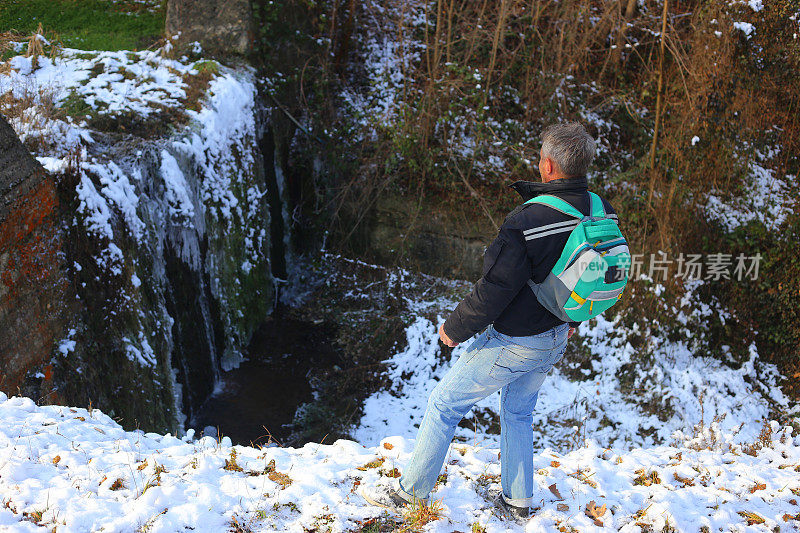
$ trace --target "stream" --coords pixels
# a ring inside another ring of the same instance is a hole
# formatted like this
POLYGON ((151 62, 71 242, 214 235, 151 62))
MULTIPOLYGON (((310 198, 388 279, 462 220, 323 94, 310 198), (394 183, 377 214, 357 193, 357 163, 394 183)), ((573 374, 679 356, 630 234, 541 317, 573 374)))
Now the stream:
MULTIPOLYGON (((339 357, 334 346, 334 329, 329 325, 295 319, 277 311, 255 331, 247 350, 246 358, 238 367, 222 374, 214 392, 202 405, 188 425, 196 430, 198 435, 205 434, 221 438, 227 435, 234 444, 263 446, 272 441, 283 445, 291 438, 295 428, 293 422, 297 407, 314 400, 308 376, 310 370, 320 365, 333 366, 339 357)), ((292 441, 293 445, 303 445, 292 441)))

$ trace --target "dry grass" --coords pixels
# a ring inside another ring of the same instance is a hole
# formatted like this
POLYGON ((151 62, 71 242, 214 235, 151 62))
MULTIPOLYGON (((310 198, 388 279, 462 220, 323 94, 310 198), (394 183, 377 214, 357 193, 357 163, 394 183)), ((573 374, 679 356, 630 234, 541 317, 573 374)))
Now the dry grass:
POLYGON ((49 126, 53 121, 62 120, 67 116, 56 104, 56 90, 49 87, 35 87, 29 83, 14 90, 10 89, 0 95, 0 112, 9 120, 23 125, 22 130, 30 132, 25 138, 25 145, 32 151, 41 152, 57 140, 49 138, 50 132, 49 126))
POLYGON ((229 471, 242 472, 243 468, 238 464, 237 459, 237 453, 235 449, 231 449, 230 458, 225 460, 225 464, 223 469, 229 471))
POLYGON ((486 528, 478 522, 475 522, 471 524, 471 530, 470 528, 471 533, 486 533, 486 528))
POLYGON ((436 500, 426 503, 420 500, 414 500, 414 502, 403 511, 403 521, 398 531, 402 533, 411 532, 420 532, 428 523, 442 519, 444 515, 443 510, 442 500, 436 500))
POLYGON ((254 531, 249 521, 247 521, 237 516, 232 517, 228 527, 228 533, 253 533, 254 531))
MULTIPOLYGON (((490 2, 438 1, 427 12, 431 30, 408 27, 399 19, 399 35, 414 35, 426 44, 422 59, 403 77, 401 118, 396 127, 386 131, 387 146, 374 146, 368 154, 352 154, 361 168, 332 191, 333 220, 329 228, 347 242, 360 236, 356 228, 369 218, 369 212, 387 188, 400 184, 410 196, 442 199, 464 209, 465 189, 470 192, 469 206, 478 217, 499 220, 509 209, 502 185, 514 179, 536 179, 535 172, 520 161, 522 157, 535 161, 538 144, 520 133, 521 147, 490 127, 488 119, 509 120, 533 130, 553 120, 582 119, 587 111, 619 126, 619 139, 608 139, 611 161, 619 160, 619 151, 634 156, 621 169, 623 175, 608 176, 654 192, 650 203, 628 192, 623 208, 637 216, 627 227, 633 249, 646 253, 662 250, 669 252, 698 245, 709 230, 698 216, 696 202, 713 186, 729 192, 741 187, 744 170, 736 151, 747 143, 752 146, 763 144, 766 131, 774 126, 775 138, 787 155, 800 152, 800 139, 796 109, 800 96, 800 78, 791 78, 780 64, 800 66, 800 45, 793 38, 783 3, 769 5, 756 15, 720 0, 702 3, 670 3, 665 19, 660 6, 640 11, 635 2, 584 0, 536 3, 513 0, 490 2), (509 164, 478 179, 474 165, 488 153, 501 153, 509 164), (455 116, 464 123, 478 153, 462 157, 457 149, 461 138, 450 118, 455 116), (760 29, 747 42, 732 23, 752 18, 760 29), (658 95, 663 109, 657 142, 651 143, 658 95), (521 99, 517 103, 502 97, 507 87, 521 99), (591 85, 596 91, 576 95, 577 86, 591 85), (649 171, 651 146, 655 146, 653 171, 649 171), (403 156, 393 169, 397 152, 403 156), (690 144, 696 134, 702 141, 690 144)), ((408 216, 409 233, 420 223, 417 214, 408 216)))
POLYGON ((659 475, 657 471, 653 470, 648 473, 643 469, 639 469, 635 473, 640 474, 633 481, 633 485, 650 486, 656 484, 661 484, 661 480, 659 475))
MULTIPOLYGON (((6 118, 23 125, 22 129, 29 133, 25 138, 25 144, 31 151, 41 151, 54 144, 55 139, 49 139, 52 121, 65 119, 66 115, 56 104, 56 89, 49 87, 37 86, 27 81, 23 86, 10 86, 0 83, 0 111, 6 118)), ((60 49, 57 36, 45 31, 40 23, 37 31, 27 37, 13 31, 0 33, 0 58, 14 54, 13 43, 26 42, 25 56, 31 58, 33 70, 37 69, 40 57, 47 56, 54 60, 60 49), (50 43, 45 45, 39 36, 44 37, 50 43)), ((4 61, 0 66, 0 75, 11 71, 10 61, 4 61)))
POLYGON ((755 457, 761 449, 773 447, 772 436, 773 431, 769 420, 765 419, 758 437, 756 439, 753 443, 742 445, 742 452, 755 457))

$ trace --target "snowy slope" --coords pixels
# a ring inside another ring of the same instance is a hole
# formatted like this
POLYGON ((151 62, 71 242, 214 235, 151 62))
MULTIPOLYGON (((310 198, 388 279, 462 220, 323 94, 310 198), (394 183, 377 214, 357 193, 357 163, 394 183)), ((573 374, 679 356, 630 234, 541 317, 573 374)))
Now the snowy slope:
MULTIPOLYGON (((749 358, 740 365, 728 365, 719 358, 706 355, 701 343, 711 317, 730 317, 725 310, 705 305, 689 289, 674 312, 676 324, 681 324, 680 333, 670 332, 654 320, 648 334, 650 346, 636 349, 631 345, 633 337, 641 333, 637 327, 624 327, 621 315, 604 316, 582 323, 569 348, 573 351, 586 350, 590 355, 590 368, 582 368, 582 375, 570 374, 570 352, 554 369, 543 384, 534 413, 534 444, 539 448, 548 447, 563 451, 580 444, 589 436, 601 446, 623 449, 671 443, 673 433, 718 419, 721 429, 736 435, 737 442, 751 441, 757 437, 762 420, 771 417, 775 408, 788 416, 799 411, 780 389, 780 376, 775 366, 760 360, 755 345, 748 346, 749 358)), ((406 346, 387 360, 390 389, 374 392, 365 402, 364 415, 352 433, 357 441, 376 446, 384 432, 413 439, 423 415, 428 397, 449 368, 469 347, 471 340, 455 348, 449 360, 441 359, 437 330, 446 314, 431 322, 430 313, 419 314, 406 331, 406 346)), ((499 447, 499 434, 489 426, 498 423, 500 391, 479 402, 468 418, 467 427, 457 427, 456 438, 466 442, 499 447)), ((430 307, 442 314, 455 307, 456 302, 442 301, 430 307)), ((653 285, 649 290, 657 292, 664 288, 653 285)))
MULTIPOLYGON (((126 431, 101 412, 57 406, 38 407, 31 399, 0 397, 0 531, 93 531, 225 531, 237 523, 242 531, 359 531, 364 520, 382 515, 379 509, 367 506, 358 494, 358 484, 371 484, 407 462, 412 443, 401 437, 384 438, 378 446, 366 448, 354 442, 341 440, 329 445, 309 444, 299 449, 241 447, 206 437, 198 440, 126 431)), ((704 525, 711 530, 764 531, 799 523, 800 439, 774 423, 765 430, 764 448, 746 453, 727 436, 705 431, 675 447, 663 446, 625 451, 604 449, 593 443, 561 456, 546 448, 535 457, 538 511, 525 527, 525 531, 603 530, 640 531, 639 523, 660 530, 668 524, 680 531, 696 531, 704 525), (608 508, 597 524, 584 513, 590 501, 608 508), (546 488, 554 484, 563 501, 546 488)), ((446 483, 439 485, 433 497, 442 500, 443 516, 425 527, 425 531, 468 531, 476 521, 488 531, 522 531, 523 527, 500 519, 479 493, 484 487, 496 487, 499 479, 498 449, 456 444, 450 449, 446 483)))

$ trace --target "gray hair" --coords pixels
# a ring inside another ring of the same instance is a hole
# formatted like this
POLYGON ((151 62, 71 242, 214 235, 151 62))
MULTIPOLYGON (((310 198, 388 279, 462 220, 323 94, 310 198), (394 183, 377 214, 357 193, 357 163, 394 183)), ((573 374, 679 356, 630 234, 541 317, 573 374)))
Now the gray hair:
POLYGON ((596 154, 596 145, 595 141, 581 124, 576 122, 560 124, 555 124, 548 127, 542 132, 542 156, 551 158, 558 166, 565 176, 572 177, 585 175, 596 154))

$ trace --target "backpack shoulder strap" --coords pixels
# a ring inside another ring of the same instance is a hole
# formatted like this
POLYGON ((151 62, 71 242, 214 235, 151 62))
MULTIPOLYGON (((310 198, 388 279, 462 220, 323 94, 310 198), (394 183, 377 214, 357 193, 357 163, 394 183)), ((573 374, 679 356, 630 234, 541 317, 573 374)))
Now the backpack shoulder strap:
POLYGON ((549 206, 549 207, 558 211, 566 215, 574 218, 583 219, 584 215, 573 206, 564 200, 555 196, 549 195, 539 195, 525 202, 526 204, 531 203, 537 203, 549 206))
POLYGON ((596 194, 592 192, 589 192, 590 213, 593 218, 606 218, 607 216, 602 199, 596 194))

